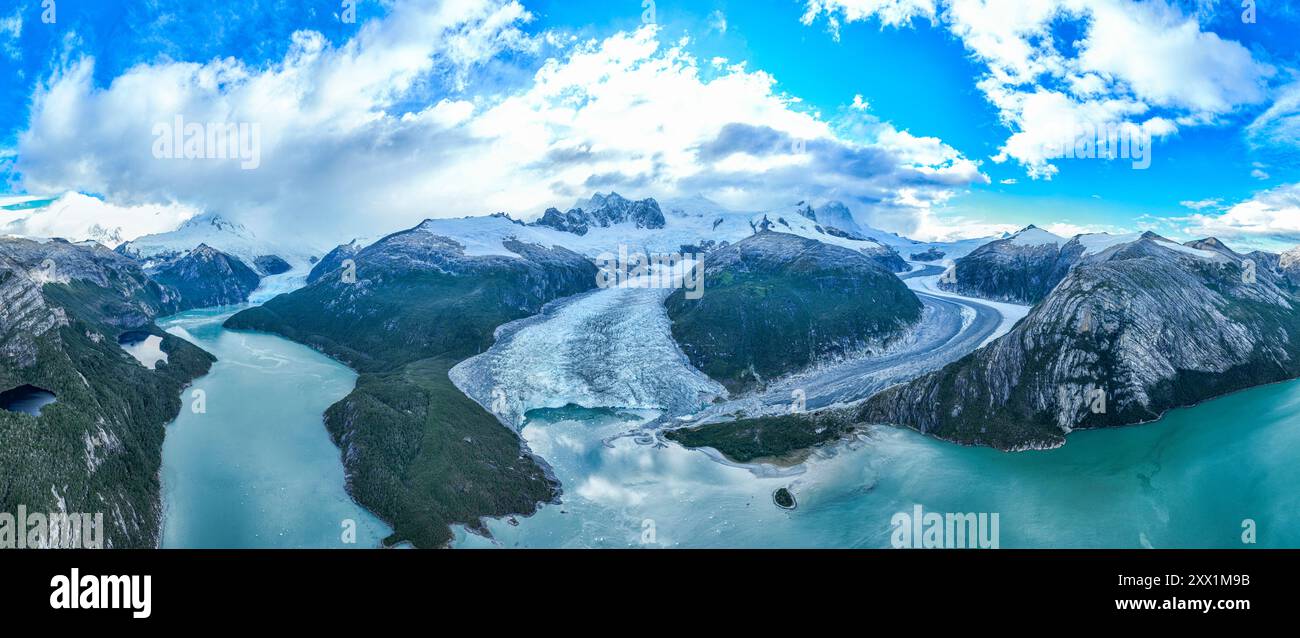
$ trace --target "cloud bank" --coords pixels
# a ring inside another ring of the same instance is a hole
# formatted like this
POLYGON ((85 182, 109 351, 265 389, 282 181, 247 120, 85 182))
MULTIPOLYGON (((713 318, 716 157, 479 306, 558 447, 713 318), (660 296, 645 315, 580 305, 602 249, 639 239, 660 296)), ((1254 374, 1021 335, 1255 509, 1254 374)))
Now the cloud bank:
POLYGON ((162 62, 135 66, 102 87, 94 82, 94 58, 74 58, 40 84, 34 96, 29 127, 19 137, 15 167, 27 192, 93 192, 120 206, 171 204, 218 213, 270 236, 300 235, 333 240, 409 226, 424 218, 507 212, 533 214, 599 190, 665 198, 702 194, 729 206, 763 210, 807 199, 842 199, 866 220, 900 232, 939 233, 933 209, 971 184, 988 182, 977 165, 940 140, 900 131, 857 107, 827 118, 778 90, 775 77, 741 64, 699 64, 686 50, 687 41, 665 42, 655 26, 584 41, 561 33, 527 34, 531 15, 515 0, 396 2, 388 16, 363 24, 353 38, 335 47, 317 32, 297 31, 283 60, 255 68, 235 58, 196 62, 162 62), (255 170, 242 170, 238 160, 158 158, 154 155, 155 127, 180 115, 190 123, 257 124, 260 131, 259 162, 255 170), (474 81, 479 70, 514 59, 534 60, 536 68, 521 85, 487 90, 474 81))
MULTIPOLYGON (((1269 99, 1268 82, 1277 72, 1271 65, 1257 61, 1246 47, 1202 29, 1195 15, 1190 16, 1166 0, 1028 0, 1012 2, 1001 0, 808 0, 804 23, 811 24, 823 17, 836 34, 842 22, 876 19, 885 26, 905 26, 919 18, 945 25, 985 70, 977 85, 1011 132, 994 160, 1020 162, 1030 177, 1049 178, 1058 172, 1049 149, 1060 143, 1062 132, 1104 124, 1134 124, 1155 139, 1174 134, 1182 127, 1217 124, 1242 106, 1261 104, 1269 99), (1079 30, 1078 40, 1067 42, 1060 27, 1068 23, 1079 30)), ((1294 121, 1272 118, 1284 126, 1294 127, 1294 121)))

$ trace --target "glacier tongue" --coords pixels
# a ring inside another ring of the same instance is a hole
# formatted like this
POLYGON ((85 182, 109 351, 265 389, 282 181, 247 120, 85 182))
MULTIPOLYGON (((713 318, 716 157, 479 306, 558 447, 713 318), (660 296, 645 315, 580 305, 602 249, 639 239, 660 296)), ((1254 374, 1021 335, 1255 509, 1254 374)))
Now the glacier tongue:
POLYGON ((539 408, 557 408, 572 404, 589 408, 599 407, 664 410, 670 415, 689 414, 728 392, 692 366, 674 341, 663 301, 673 290, 626 287, 600 289, 553 303, 539 315, 500 327, 496 344, 486 352, 463 362, 450 370, 450 378, 457 387, 513 428, 521 427, 526 412, 539 408))

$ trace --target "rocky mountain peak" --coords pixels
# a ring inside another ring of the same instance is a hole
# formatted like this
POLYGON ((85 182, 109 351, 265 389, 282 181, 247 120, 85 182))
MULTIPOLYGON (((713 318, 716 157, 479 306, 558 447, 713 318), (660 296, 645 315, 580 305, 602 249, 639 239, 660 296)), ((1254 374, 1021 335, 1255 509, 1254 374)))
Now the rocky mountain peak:
POLYGON ((1189 241, 1183 245, 1192 248, 1220 253, 1235 258, 1240 258, 1240 255, 1231 249, 1215 237, 1210 237, 1205 239, 1189 241))
POLYGON ((658 229, 665 227, 665 218, 656 200, 649 198, 639 201, 631 201, 616 193, 605 195, 598 193, 585 202, 581 202, 579 207, 563 212, 553 207, 546 210, 541 218, 533 225, 549 227, 561 231, 585 236, 592 228, 607 228, 615 225, 629 223, 637 228, 658 229))

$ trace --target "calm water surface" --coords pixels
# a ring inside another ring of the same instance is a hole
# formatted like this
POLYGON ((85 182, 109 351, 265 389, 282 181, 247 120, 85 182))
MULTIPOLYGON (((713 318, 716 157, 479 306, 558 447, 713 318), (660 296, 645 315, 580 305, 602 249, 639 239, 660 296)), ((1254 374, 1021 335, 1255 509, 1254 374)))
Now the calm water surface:
POLYGON ((220 325, 236 308, 197 310, 158 321, 160 327, 205 349, 220 360, 184 393, 181 414, 168 428, 163 453, 164 548, 368 548, 377 546, 392 530, 348 497, 339 450, 331 441, 322 420, 325 409, 352 390, 357 376, 350 369, 311 349, 272 335, 227 331, 220 325), (207 412, 194 413, 195 391, 200 391, 207 412), (344 543, 344 531, 355 523, 356 543, 344 543))

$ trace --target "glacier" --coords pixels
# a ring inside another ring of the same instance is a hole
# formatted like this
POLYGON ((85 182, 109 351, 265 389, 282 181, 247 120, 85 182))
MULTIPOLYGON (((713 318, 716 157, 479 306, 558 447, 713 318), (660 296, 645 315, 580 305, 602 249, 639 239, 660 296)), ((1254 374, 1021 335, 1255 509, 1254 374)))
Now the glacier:
POLYGON ((675 415, 692 413, 728 392, 719 384, 694 368, 673 339, 664 301, 672 289, 640 287, 635 279, 624 286, 600 289, 551 303, 541 314, 504 325, 496 331, 496 343, 488 351, 458 364, 450 372, 451 381, 462 391, 515 430, 522 426, 525 414, 532 409, 565 407, 651 409, 675 415))

